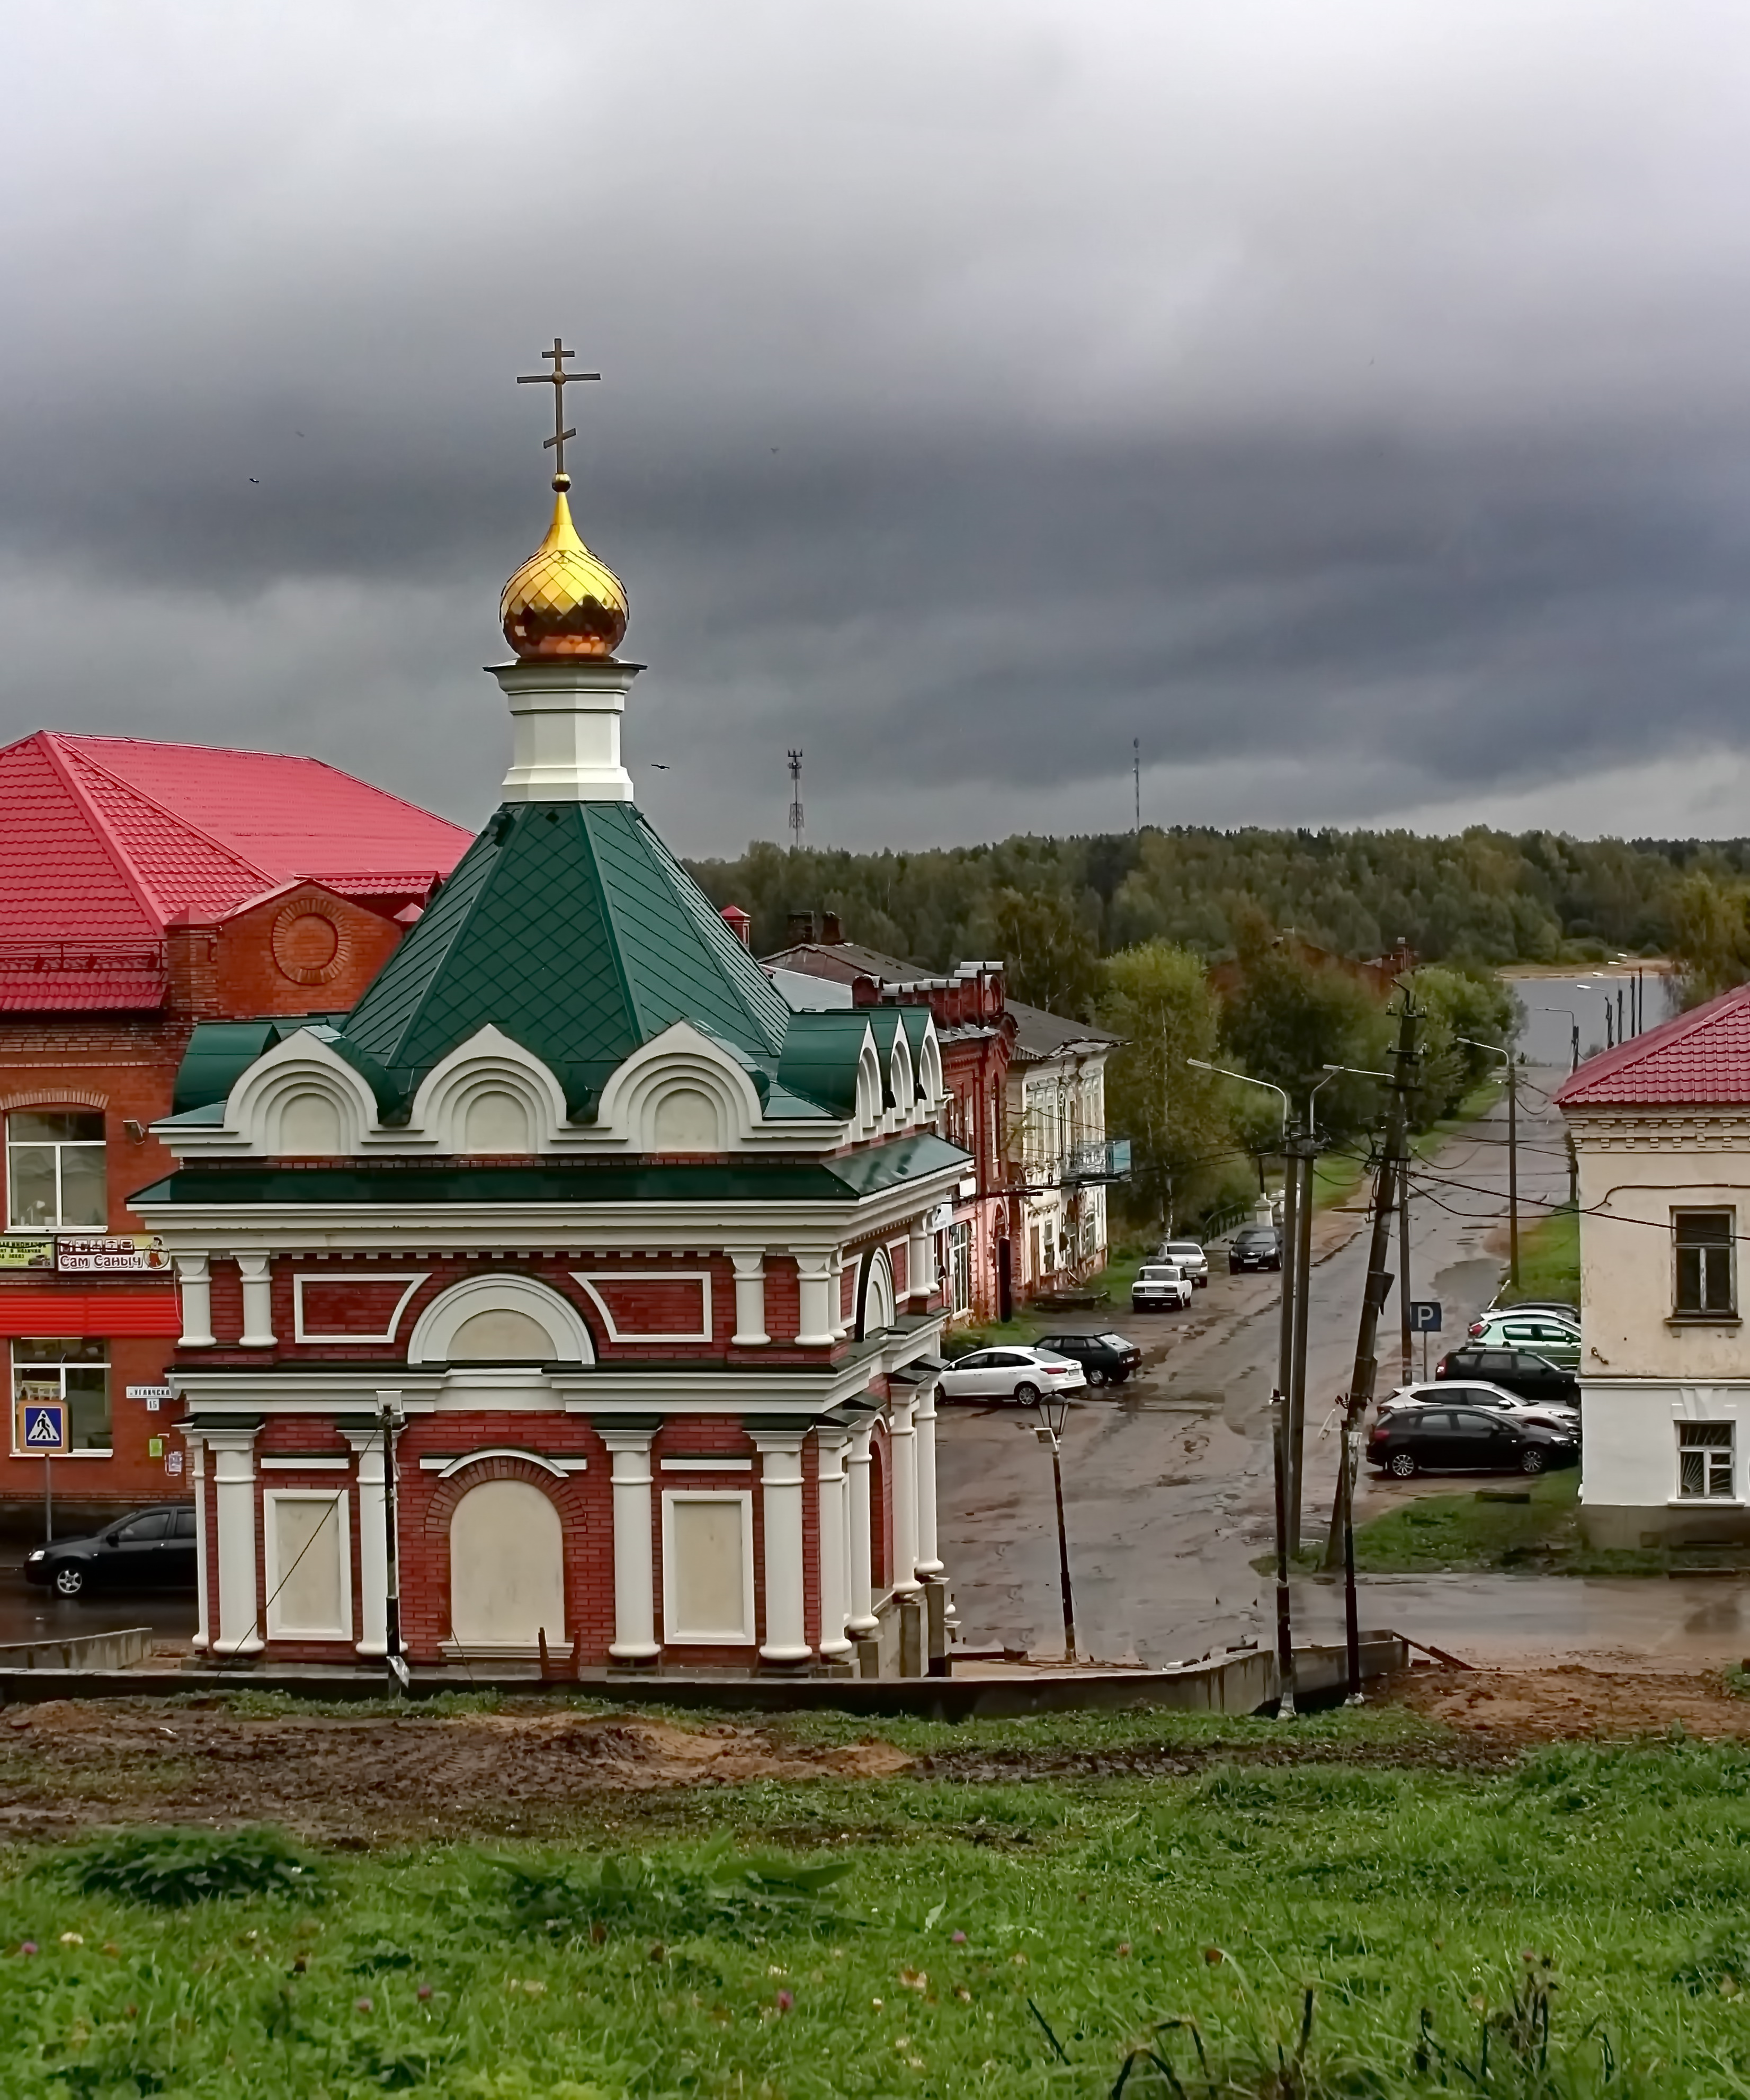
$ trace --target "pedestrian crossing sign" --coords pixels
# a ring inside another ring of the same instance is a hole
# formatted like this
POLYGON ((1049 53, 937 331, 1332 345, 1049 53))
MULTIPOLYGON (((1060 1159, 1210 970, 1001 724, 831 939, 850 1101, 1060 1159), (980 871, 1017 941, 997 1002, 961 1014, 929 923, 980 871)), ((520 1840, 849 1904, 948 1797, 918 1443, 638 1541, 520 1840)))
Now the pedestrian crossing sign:
POLYGON ((17 1401, 15 1428, 15 1448, 20 1454, 46 1456, 64 1455, 70 1447, 68 1440, 68 1410, 65 1401, 17 1401))

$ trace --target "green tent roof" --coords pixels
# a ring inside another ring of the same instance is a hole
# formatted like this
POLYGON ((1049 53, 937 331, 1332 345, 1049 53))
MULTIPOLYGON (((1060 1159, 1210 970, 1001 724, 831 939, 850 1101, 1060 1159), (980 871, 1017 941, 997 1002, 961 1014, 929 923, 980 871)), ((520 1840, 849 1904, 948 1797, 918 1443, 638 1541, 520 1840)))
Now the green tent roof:
POLYGON ((483 1026, 491 1025, 543 1060, 562 1081, 573 1116, 587 1114, 609 1074, 633 1051, 681 1020, 716 1038, 746 1060, 764 1094, 775 1074, 790 1017, 782 998, 641 814, 626 802, 508 805, 493 818, 342 1027, 342 1042, 386 1076, 393 1107, 405 1105, 431 1068, 483 1026))

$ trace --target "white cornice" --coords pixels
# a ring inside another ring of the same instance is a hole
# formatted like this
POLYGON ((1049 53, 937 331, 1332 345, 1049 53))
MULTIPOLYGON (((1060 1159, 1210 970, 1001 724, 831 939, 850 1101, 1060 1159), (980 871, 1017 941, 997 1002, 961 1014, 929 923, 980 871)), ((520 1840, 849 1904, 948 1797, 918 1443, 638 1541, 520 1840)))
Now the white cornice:
POLYGON ((1582 1152, 1666 1152, 1675 1147, 1719 1152, 1750 1152, 1750 1108, 1735 1105, 1713 1109, 1700 1106, 1628 1108, 1571 1107, 1563 1110, 1576 1150, 1582 1152))

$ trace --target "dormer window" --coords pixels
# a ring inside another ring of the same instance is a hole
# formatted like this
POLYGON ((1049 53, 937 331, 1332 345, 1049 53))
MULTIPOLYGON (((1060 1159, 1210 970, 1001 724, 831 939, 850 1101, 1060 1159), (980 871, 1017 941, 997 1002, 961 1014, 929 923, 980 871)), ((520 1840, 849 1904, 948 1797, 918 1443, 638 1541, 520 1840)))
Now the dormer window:
POLYGON ((104 1228, 108 1223, 107 1180, 104 1118, 100 1111, 13 1110, 7 1118, 9 1226, 14 1230, 104 1228))

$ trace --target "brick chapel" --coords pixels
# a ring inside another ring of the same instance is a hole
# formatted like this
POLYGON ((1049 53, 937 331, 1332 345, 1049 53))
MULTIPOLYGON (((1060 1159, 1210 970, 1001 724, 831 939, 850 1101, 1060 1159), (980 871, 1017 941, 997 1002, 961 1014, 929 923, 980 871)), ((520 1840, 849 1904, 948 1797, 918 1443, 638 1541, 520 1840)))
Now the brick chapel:
POLYGON ((174 1112, 153 1126, 174 1167, 133 1202, 175 1264, 183 1324, 172 1365, 198 1514, 201 1648, 216 1657, 340 1661, 402 1651, 412 1665, 909 1673, 942 1666, 946 1601, 935 1536, 934 1397, 942 1317, 931 1220, 968 1171, 968 1154, 942 1137, 942 1056, 927 1006, 795 1013, 640 813, 619 755, 621 718, 640 666, 615 656, 628 622, 624 590, 573 529, 562 452, 550 530, 500 599, 510 660, 491 671, 511 713, 511 760, 499 809, 350 1010, 251 1030, 198 1027, 180 1068, 174 1112))

